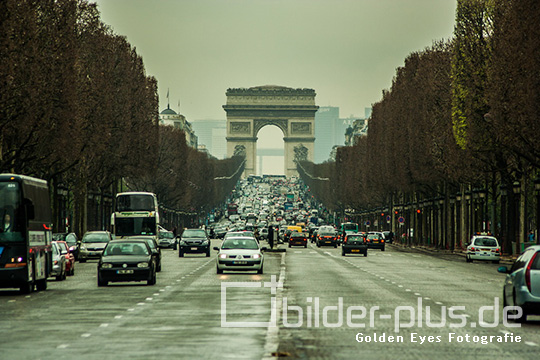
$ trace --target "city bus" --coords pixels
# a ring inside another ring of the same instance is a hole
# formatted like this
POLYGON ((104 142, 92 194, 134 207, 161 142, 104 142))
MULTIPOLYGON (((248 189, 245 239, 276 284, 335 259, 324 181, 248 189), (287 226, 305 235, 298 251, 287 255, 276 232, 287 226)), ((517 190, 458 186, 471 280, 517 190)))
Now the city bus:
POLYGON ((36 289, 37 291, 46 290, 47 286, 47 280, 52 270, 52 216, 47 181, 23 175, 9 174, 0 174, 0 288, 19 288, 22 293, 29 293, 36 289))
POLYGON ((159 232, 159 218, 158 203, 156 195, 150 192, 123 192, 116 195, 115 209, 111 217, 111 232, 115 238, 119 238, 140 235, 145 235, 158 236, 159 232))

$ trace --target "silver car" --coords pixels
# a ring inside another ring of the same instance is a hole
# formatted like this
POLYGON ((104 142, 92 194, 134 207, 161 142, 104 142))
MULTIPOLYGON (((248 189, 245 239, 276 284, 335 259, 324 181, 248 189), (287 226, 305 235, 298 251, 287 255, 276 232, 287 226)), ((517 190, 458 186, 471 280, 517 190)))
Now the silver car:
POLYGON ((106 231, 89 231, 84 234, 82 239, 80 248, 79 257, 79 262, 83 263, 90 259, 99 259, 103 252, 103 250, 110 240, 112 240, 110 232, 106 231))
MULTIPOLYGON (((505 266, 498 267, 498 272, 507 274, 503 288, 503 306, 519 306, 522 310, 522 315, 515 320, 523 322, 527 320, 527 315, 540 315, 540 245, 536 245, 528 248, 521 254, 510 269, 505 266)), ((519 315, 516 311, 513 315, 519 315)))
POLYGON ((264 247, 260 247, 258 242, 254 238, 244 237, 230 237, 222 241, 221 248, 215 247, 213 248, 219 252, 216 261, 217 274, 222 274, 224 270, 237 271, 257 271, 258 275, 263 273, 264 258, 263 251, 267 249, 264 247))

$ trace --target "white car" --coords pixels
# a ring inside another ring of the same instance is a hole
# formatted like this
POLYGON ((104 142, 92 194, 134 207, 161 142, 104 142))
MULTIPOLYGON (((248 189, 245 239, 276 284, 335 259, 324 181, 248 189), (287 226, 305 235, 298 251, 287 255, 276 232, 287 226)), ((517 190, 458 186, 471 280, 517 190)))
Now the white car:
POLYGON ((254 238, 242 237, 229 237, 223 241, 220 248, 214 246, 214 250, 218 250, 218 255, 216 261, 217 274, 222 274, 224 270, 231 271, 257 271, 258 275, 263 273, 264 258, 263 251, 267 249, 264 247, 260 247, 258 242, 254 238))
POLYGON ((466 259, 467 262, 471 262, 474 260, 483 260, 492 261, 495 263, 499 263, 500 259, 501 251, 498 241, 495 237, 486 235, 476 235, 471 238, 471 243, 467 246, 466 259))

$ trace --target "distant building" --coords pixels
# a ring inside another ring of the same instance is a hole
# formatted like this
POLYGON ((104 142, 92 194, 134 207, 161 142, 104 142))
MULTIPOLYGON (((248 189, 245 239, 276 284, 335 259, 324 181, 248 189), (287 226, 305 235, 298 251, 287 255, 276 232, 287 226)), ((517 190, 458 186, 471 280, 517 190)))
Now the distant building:
POLYGON ((315 132, 314 155, 314 163, 320 163, 328 160, 331 152, 334 145, 337 145, 335 138, 336 138, 336 126, 339 122, 339 107, 325 107, 321 106, 315 114, 315 132))
POLYGON ((218 159, 222 159, 226 158, 227 154, 226 127, 226 119, 220 120, 195 120, 192 122, 192 126, 196 134, 197 134, 199 143, 205 145, 210 154, 218 159))
POLYGON ((179 129, 184 131, 186 138, 187 145, 193 148, 197 149, 198 145, 198 140, 192 127, 192 126, 186 119, 183 115, 177 113, 168 106, 166 110, 165 108, 159 115, 159 124, 166 126, 172 126, 179 129))

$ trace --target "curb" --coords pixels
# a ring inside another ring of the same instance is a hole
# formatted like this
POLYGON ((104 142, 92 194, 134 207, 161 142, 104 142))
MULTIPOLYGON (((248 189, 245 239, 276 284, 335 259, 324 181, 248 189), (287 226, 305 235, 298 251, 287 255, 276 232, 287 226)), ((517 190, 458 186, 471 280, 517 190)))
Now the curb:
MULTIPOLYGON (((462 250, 457 250, 459 251, 452 252, 448 250, 439 250, 422 247, 418 247, 412 246, 411 247, 403 246, 400 244, 388 244, 394 247, 406 251, 413 250, 426 253, 436 255, 434 254, 443 255, 452 255, 462 257, 466 257, 466 253, 462 250)), ((508 258, 501 258, 499 263, 506 264, 510 264, 510 265, 514 263, 514 259, 508 258)))

